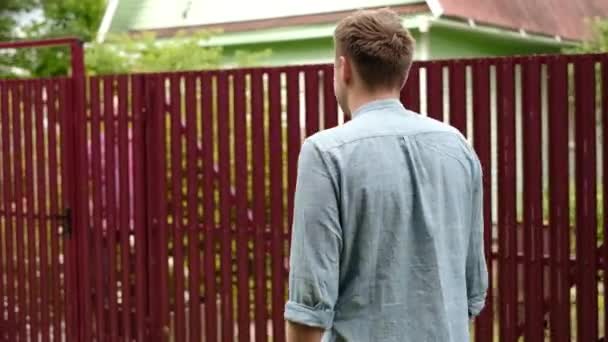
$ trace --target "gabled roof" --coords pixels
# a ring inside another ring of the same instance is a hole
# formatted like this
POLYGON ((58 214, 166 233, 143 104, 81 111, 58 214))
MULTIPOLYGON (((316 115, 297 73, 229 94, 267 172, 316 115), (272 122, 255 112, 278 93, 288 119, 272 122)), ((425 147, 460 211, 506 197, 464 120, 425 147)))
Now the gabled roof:
POLYGON ((539 36, 558 37, 563 40, 578 41, 585 39, 587 31, 586 19, 595 16, 608 17, 608 0, 360 0, 329 0, 297 1, 297 8, 290 8, 291 2, 285 1, 279 9, 275 8, 271 11, 249 10, 245 8, 235 9, 234 4, 238 1, 251 5, 247 0, 222 0, 221 5, 205 8, 210 3, 205 0, 175 0, 171 2, 164 0, 113 0, 119 2, 110 26, 112 31, 153 31, 162 37, 172 36, 181 31, 196 31, 202 29, 220 28, 225 32, 247 32, 288 27, 294 28, 322 24, 333 25, 341 18, 354 11, 354 7, 364 3, 372 7, 389 7, 403 15, 426 14, 437 19, 461 21, 518 32, 539 36))
POLYGON ((608 17, 608 0, 437 0, 443 9, 443 16, 448 17, 473 20, 480 23, 516 30, 524 30, 531 33, 560 37, 569 40, 583 40, 587 33, 586 18, 597 17, 608 17))
MULTIPOLYGON (((224 32, 246 32, 254 30, 270 29, 286 27, 325 24, 334 24, 346 16, 357 11, 353 9, 348 10, 310 14, 289 16, 251 20, 186 26, 182 26, 152 29, 159 37, 165 37, 172 36, 181 31, 189 32, 204 29, 220 29, 224 32)), ((391 6, 393 10, 401 15, 411 15, 430 12, 427 5, 423 3, 414 4, 391 6)))

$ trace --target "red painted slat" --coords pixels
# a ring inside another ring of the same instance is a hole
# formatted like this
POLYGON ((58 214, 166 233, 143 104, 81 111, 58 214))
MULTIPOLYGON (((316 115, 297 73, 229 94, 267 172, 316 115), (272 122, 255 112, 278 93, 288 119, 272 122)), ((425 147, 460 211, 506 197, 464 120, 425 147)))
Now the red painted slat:
POLYGON ((315 66, 310 66, 305 69, 305 87, 306 109, 306 136, 310 136, 319 131, 319 69, 315 66))
MULTIPOLYGON (((491 255, 492 235, 492 195, 491 187, 492 177, 491 152, 491 118, 490 95, 490 71, 488 61, 481 60, 474 64, 473 89, 474 95, 473 99, 474 115, 473 143, 481 164, 483 172, 484 214, 484 233, 485 253, 488 257, 488 273, 493 274, 492 260, 489 256, 491 255)), ((494 311, 493 302, 493 284, 492 277, 490 277, 490 283, 487 295, 486 306, 482 314, 477 320, 475 327, 476 331, 475 336, 478 341, 488 341, 492 340, 493 334, 493 315, 494 311)))
POLYGON ((145 156, 144 165, 144 193, 145 198, 144 209, 146 235, 146 276, 148 295, 145 299, 146 301, 147 319, 146 323, 147 335, 150 340, 157 339, 162 339, 162 333, 160 305, 160 286, 161 280, 159 273, 161 258, 159 251, 159 203, 157 198, 159 173, 158 169, 160 154, 158 146, 160 143, 158 122, 159 108, 158 104, 161 100, 159 95, 159 86, 160 78, 156 73, 142 77, 143 85, 144 99, 142 99, 143 111, 143 140, 144 145, 141 149, 145 156))
POLYGON ((197 172, 197 129, 196 76, 193 74, 188 74, 185 81, 186 103, 187 153, 187 185, 188 231, 189 291, 190 296, 189 309, 189 333, 190 341, 200 341, 201 337, 200 286, 200 252, 198 201, 197 172))
POLYGON ((134 170, 134 207, 133 213, 135 241, 135 322, 136 341, 147 341, 149 338, 146 332, 146 324, 147 316, 146 307, 148 296, 148 286, 146 286, 146 248, 147 244, 145 203, 146 199, 144 157, 145 153, 144 134, 145 107, 144 106, 144 78, 140 75, 135 75, 131 77, 132 86, 133 140, 132 147, 134 170))
POLYGON ((551 340, 557 342, 566 342, 570 340, 570 290, 569 273, 567 265, 569 260, 569 180, 568 113, 568 79, 567 64, 563 58, 556 57, 551 60, 548 66, 549 78, 549 117, 549 163, 550 197, 551 271, 551 309, 550 314, 551 340))
POLYGON ((467 92, 466 79, 466 71, 465 64, 460 61, 456 61, 449 64, 449 92, 450 110, 449 114, 450 118, 450 124, 459 130, 463 135, 467 136, 466 111, 467 92))
MULTIPOLYGON (((62 180, 82 180, 86 178, 75 176, 82 173, 75 166, 85 164, 79 159, 85 157, 86 151, 76 151, 76 146, 83 148, 84 144, 75 143, 76 135, 79 141, 83 141, 84 130, 75 130, 74 127, 83 127, 84 113, 84 83, 70 82, 66 79, 60 79, 62 89, 67 95, 76 93, 80 95, 70 95, 70 101, 61 101, 61 111, 65 114, 60 116, 60 133, 62 137, 62 148, 60 162, 65 166, 60 169, 62 180), (81 102, 83 106, 77 115, 71 108, 78 108, 81 102), (72 113, 72 116, 65 113, 72 113)), ((65 323, 67 339, 72 340, 78 339, 79 327, 78 320, 79 296, 83 292, 78 290, 77 283, 78 265, 80 261, 77 250, 77 239, 63 240, 64 259, 65 263, 64 267, 65 291, 76 294, 66 297, 65 323)), ((81 198, 76 189, 82 188, 86 186, 73 181, 63 181, 61 187, 63 204, 63 208, 73 208, 83 206, 78 210, 84 210, 85 201, 77 202, 76 198, 81 198)), ((79 219, 75 212, 71 221, 72 225, 82 227, 87 224, 75 221, 79 219)))
POLYGON ((49 341, 49 327, 50 323, 49 312, 49 296, 50 288, 44 284, 49 284, 48 276, 49 265, 48 254, 48 228, 49 220, 42 217, 48 217, 49 213, 47 191, 46 171, 48 168, 47 158, 45 157, 47 149, 47 134, 48 130, 43 126, 46 117, 45 113, 47 105, 43 100, 44 96, 43 92, 46 92, 48 83, 39 81, 36 86, 36 105, 37 109, 36 126, 37 144, 36 149, 37 171, 38 196, 38 213, 40 217, 38 221, 38 229, 40 249, 40 303, 39 308, 40 314, 41 334, 41 338, 43 342, 49 341))
POLYGON ((497 122, 498 165, 497 169, 498 191, 498 228, 499 250, 499 271, 498 288, 500 327, 500 340, 507 342, 517 342, 517 299, 518 283, 512 279, 517 279, 516 257, 517 253, 516 232, 516 144, 515 121, 515 97, 514 70, 513 63, 509 60, 504 60, 496 66, 497 92, 497 105, 498 109, 497 122))
MULTIPOLYGON (((283 316, 284 312, 285 296, 285 288, 286 278, 284 270, 284 263, 283 238, 284 234, 283 215, 284 210, 283 205, 283 187, 282 128, 281 111, 282 107, 281 100, 281 75, 279 71, 275 69, 269 73, 269 98, 270 108, 269 127, 270 177, 271 231, 272 235, 271 248, 272 272, 272 305, 273 337, 280 340, 285 334, 285 328, 283 316)), ((326 111, 326 120, 328 117, 326 111)), ((328 100, 326 97, 326 105, 328 100)))
POLYGON ((294 197, 297 174, 297 167, 298 157, 301 145, 300 109, 299 70, 292 69, 287 72, 287 118, 288 132, 287 136, 288 142, 288 151, 287 155, 288 161, 288 213, 289 217, 288 224, 289 238, 291 238, 291 225, 293 221, 294 197))
POLYGON ((159 112, 156 117, 158 130, 157 131, 159 144, 158 147, 159 160, 158 165, 158 188, 160 191, 158 200, 159 210, 159 245, 160 262, 159 266, 160 270, 160 289, 159 293, 160 297, 160 312, 161 318, 160 325, 164 339, 169 339, 170 323, 170 309, 169 276, 169 250, 168 203, 169 188, 168 187, 168 160, 170 157, 167 153, 170 151, 167 145, 167 136, 168 132, 167 121, 167 85, 170 79, 163 76, 158 84, 158 88, 157 95, 159 102, 157 102, 159 112))
POLYGON ((266 271, 265 264, 265 231, 266 227, 265 220, 265 162, 264 153, 265 149, 264 134, 264 110, 263 91, 262 70, 253 70, 251 84, 252 100, 251 104, 252 112, 252 133, 253 173, 252 177, 253 181, 253 215, 255 234, 254 258, 255 270, 255 341, 267 341, 266 271))
POLYGON ((35 197, 34 190, 33 146, 34 136, 34 128, 32 119, 33 115, 33 102, 33 81, 26 81, 24 84, 24 128, 25 152, 24 157, 26 158, 25 163, 26 192, 24 196, 26 200, 26 209, 27 243, 28 277, 27 281, 28 285, 28 303, 27 314, 30 327, 29 333, 32 338, 36 335, 38 328, 36 325, 36 310, 35 306, 36 296, 36 247, 34 213, 34 201, 35 197))
POLYGON ((430 62, 426 68, 427 82, 426 92, 427 98, 427 106, 428 116, 437 120, 442 121, 444 120, 443 107, 443 65, 437 62, 430 62))
MULTIPOLYGON (((10 243, 8 242, 9 230, 10 206, 8 199, 7 201, 8 190, 2 192, 2 214, 0 214, 0 227, 2 227, 0 234, 0 240, 2 252, 0 254, 0 272, 2 272, 4 278, 10 269, 9 264, 10 257, 7 254, 7 248, 10 243)), ((10 162, 10 155, 4 151, 8 151, 4 142, 9 135, 8 121, 4 121, 5 108, 2 104, 6 95, 5 89, 6 85, 6 81, 0 80, 0 137, 4 137, 1 144, 2 148, 2 152, 0 155, 0 172, 2 176, 1 180, 2 189, 6 189, 9 182, 10 175, 5 172, 5 168, 10 162)), ((4 280, 0 282, 0 296, 3 300, 0 304, 0 315, 4 320, 6 316, 6 295, 7 289, 4 280)), ((0 332, 0 340, 7 340, 7 327, 0 332)))
MULTIPOLYGON (((41 251, 42 247, 42 237, 40 236, 42 221, 43 223, 42 213, 44 206, 42 199, 44 188, 40 188, 43 183, 41 181, 41 158, 39 153, 40 149, 44 148, 44 141, 39 138, 43 135, 38 130, 42 125, 42 112, 43 114, 41 94, 42 88, 40 80, 34 80, 32 86, 32 92, 30 98, 32 102, 33 109, 32 124, 32 135, 31 137, 33 145, 30 153, 34 161, 31 167, 34 174, 30 175, 35 185, 32 191, 32 209, 34 217, 32 223, 34 231, 32 237, 35 241, 35 245, 31 247, 34 251, 34 280, 33 299, 34 303, 32 323, 32 335, 37 339, 41 336, 42 330, 41 322, 42 316, 42 284, 41 280, 43 271, 42 255, 41 251)), ((5 298, 1 293, 0 298, 5 298)), ((1 308, 0 312, 4 312, 1 308)), ((0 283, 0 290, 2 285, 0 283)))
POLYGON ((110 341, 118 341, 118 327, 117 290, 116 258, 117 214, 117 200, 115 172, 116 168, 116 124, 115 120, 116 116, 116 110, 114 107, 114 77, 109 76, 103 78, 104 84, 104 139, 105 147, 104 151, 105 169, 105 178, 106 182, 105 187, 106 203, 105 207, 106 215, 106 240, 108 247, 108 256, 107 260, 108 266, 108 288, 109 294, 108 298, 109 306, 108 318, 109 322, 109 337, 110 341))
POLYGON ((119 193, 118 206, 119 223, 118 228, 120 235, 121 269, 121 289, 122 301, 121 305, 122 317, 122 338, 132 338, 130 321, 131 311, 131 264, 132 260, 131 258, 129 237, 131 229, 130 226, 130 196, 131 194, 129 181, 130 177, 129 156, 129 119, 128 115, 129 81, 128 76, 122 75, 118 77, 118 133, 118 182, 119 184, 118 189, 119 193))
POLYGON ((26 339, 26 320, 25 275, 25 261, 24 257, 25 241, 23 213, 24 213, 23 203, 23 199, 25 187, 24 181, 23 158, 23 142, 22 138, 23 132, 23 113, 21 108, 23 95, 22 82, 14 82, 12 89, 11 98, 13 125, 12 124, 13 136, 14 170, 14 176, 13 180, 15 189, 15 209, 16 215, 14 232, 16 239, 16 251, 17 295, 18 302, 16 308, 16 322, 19 329, 17 332, 19 339, 26 339))
POLYGON ((577 338, 581 341, 598 341, 598 313, 597 262, 595 248, 597 239, 596 194, 596 150, 595 141, 596 137, 595 118, 595 71, 594 62, 591 57, 586 56, 576 59, 575 67, 576 139, 576 232, 577 276, 577 338))
MULTIPOLYGON (((7 313, 7 326, 6 331, 8 340, 16 340, 15 323, 15 292, 14 253, 13 238, 15 226, 12 216, 5 216, 5 247, 7 263, 6 279, 7 313)), ((5 177, 3 186, 3 190, 4 201, 7 205, 11 214, 14 212, 13 202, 14 192, 14 183, 12 173, 14 162, 14 154, 10 152, 12 135, 8 131, 3 133, 2 137, 3 141, 3 154, 6 158, 3 166, 3 170, 5 177)), ((2 116, 2 120, 8 130, 10 130, 12 119, 12 115, 10 115, 10 101, 9 99, 12 81, 4 81, 1 88, 0 109, 2 116)))
POLYGON ((420 110, 420 68, 418 64, 414 64, 411 68, 405 85, 401 93, 401 100, 405 107, 410 110, 418 113, 420 110))
POLYGON ((249 243, 248 232, 250 228, 248 224, 247 181, 248 174, 247 165, 247 144, 248 142, 246 132, 247 122, 247 118, 245 98, 245 74, 241 71, 237 71, 234 76, 234 125, 235 147, 235 167, 236 213, 236 226, 238 237, 237 252, 238 266, 238 300, 237 304, 238 310, 238 333, 240 342, 248 342, 251 340, 250 331, 250 320, 249 277, 251 273, 249 267, 249 243))
POLYGON ((324 100, 324 129, 332 128, 338 125, 338 115, 337 104, 335 95, 334 90, 333 75, 334 69, 333 65, 328 65, 323 68, 323 72, 324 100))
MULTIPOLYGON (((56 189, 60 193, 57 199, 57 212, 64 213, 68 207, 75 209, 72 221, 73 234, 71 239, 59 239, 59 250, 65 262, 59 264, 59 277, 64 277, 66 290, 79 295, 62 296, 67 292, 58 294, 60 306, 58 310, 64 318, 58 317, 59 324, 71 329, 68 339, 75 339, 76 333, 80 334, 79 339, 86 339, 90 337, 91 331, 90 320, 85 321, 79 321, 79 317, 91 317, 90 296, 90 275, 85 275, 77 270, 89 267, 89 190, 87 180, 88 173, 87 154, 87 126, 86 111, 84 105, 86 93, 84 79, 82 83, 76 76, 71 82, 63 78, 59 80, 57 88, 58 105, 57 112, 57 156, 61 182, 56 189), (63 308, 64 299, 71 302, 63 308)), ((62 233, 66 231, 66 221, 62 219, 60 223, 62 233)))
MULTIPOLYGON (((55 82, 49 83, 49 114, 48 118, 49 150, 48 156, 49 160, 49 185, 50 189, 49 194, 50 211, 51 215, 56 215, 60 214, 61 204, 58 197, 59 185, 59 173, 58 156, 59 140, 57 127, 61 114, 56 104, 59 100, 60 96, 60 92, 59 85, 55 82)), ((51 294, 53 337, 54 341, 60 339, 60 331, 59 327, 61 326, 59 306, 60 306, 59 290, 60 278, 59 274, 60 270, 59 259, 60 250, 59 247, 58 234, 60 230, 58 219, 52 219, 50 232, 51 262, 51 283, 56 285, 52 287, 51 294)))
POLYGON ((220 72, 217 79, 218 123, 218 146, 219 162, 220 214, 221 258, 221 286, 222 322, 222 341, 234 341, 234 321, 232 293, 232 241, 230 237, 230 232, 232 228, 231 220, 230 181, 230 129, 228 125, 230 113, 229 110, 229 93, 228 74, 225 72, 220 72))
MULTIPOLYGON (((72 130, 73 134, 68 134, 70 126, 66 124, 66 118, 72 116, 78 119, 74 127, 85 127, 85 114, 84 103, 81 113, 75 114, 74 108, 78 108, 74 87, 77 86, 65 78, 60 78, 59 83, 58 120, 58 160, 61 165, 58 170, 62 181, 57 188, 58 194, 58 206, 62 209, 62 213, 75 202, 73 187, 86 188, 86 177, 75 177, 74 174, 84 174, 85 171, 72 167, 68 160, 72 160, 77 165, 84 165, 84 161, 76 161, 80 158, 84 159, 87 152, 84 144, 75 144, 74 134, 78 135, 78 131, 72 130), (78 159, 65 150, 77 151, 71 147, 80 146, 78 159), (77 179, 80 183, 69 182, 68 179, 77 179)), ((60 263, 61 276, 64 280, 62 285, 63 289, 60 294, 60 311, 62 315, 63 333, 70 340, 75 339, 77 332, 75 328, 79 323, 76 310, 79 310, 78 296, 68 294, 76 290, 77 262, 82 259, 84 265, 89 266, 88 257, 89 244, 84 247, 87 254, 85 258, 76 257, 76 239, 67 238, 63 234, 59 239, 63 262, 60 263)), ((74 232, 74 227, 85 227, 89 221, 88 211, 83 214, 82 222, 78 223, 71 219, 70 223, 74 232)), ((82 293, 88 296, 82 305, 86 313, 90 314, 90 288, 87 282, 87 291, 82 293)), ((80 212, 85 210, 87 201, 80 201, 80 212)), ((80 132, 79 141, 83 141, 86 132, 83 128, 80 132)), ((80 101, 84 102, 85 93, 83 89, 80 101)), ((86 86, 83 81, 82 88, 86 86)))
POLYGON ((167 332, 169 319, 168 292, 167 245, 166 174, 166 151, 165 102, 165 77, 155 74, 148 79, 147 95, 150 119, 146 120, 148 133, 146 137, 147 153, 149 157, 147 161, 147 169, 149 177, 147 184, 147 204, 149 208, 148 224, 153 227, 149 244, 148 259, 149 259, 150 307, 151 320, 150 327, 151 340, 163 340, 168 339, 167 332))
POLYGON ((100 78, 91 78, 89 82, 91 109, 91 117, 92 123, 91 127, 92 147, 91 156, 92 160, 93 186, 93 223, 94 231, 92 235, 94 243, 95 255, 95 272, 93 272, 95 279, 95 299, 96 337, 101 341, 105 340, 106 325, 104 304, 106 296, 104 282, 104 259, 105 257, 103 249, 104 244, 103 211, 103 191, 102 174, 101 151, 102 147, 101 134, 100 78))
POLYGON ((215 237, 213 233, 215 225, 214 214, 215 205, 214 202, 214 188, 213 179, 214 175, 213 154, 213 99, 212 78, 210 73, 203 73, 201 81, 202 97, 202 123, 203 171, 203 191, 204 219, 205 229, 204 234, 205 238, 204 243, 204 269, 205 305, 205 323, 206 325, 205 336, 209 341, 218 341, 218 316, 215 271, 215 237))
POLYGON ((173 192, 172 200, 173 208, 173 224, 172 228, 173 238, 173 251, 174 263, 173 273, 175 289, 174 298, 174 304, 175 340, 180 342, 185 340, 185 332, 184 271, 183 236, 182 183, 183 173, 182 163, 183 159, 182 150, 182 140, 181 129, 182 125, 181 112, 181 88, 180 90, 181 77, 177 74, 171 74, 170 93, 171 127, 171 154, 172 158, 171 165, 171 185, 173 192))
MULTIPOLYGON (((603 110, 602 114, 603 130, 603 146, 605 151, 608 144, 608 55, 604 55, 602 58, 601 71, 602 69, 602 85, 604 90, 602 97, 603 110)), ((604 214, 603 219, 604 217, 604 238, 603 242, 604 246, 604 275, 608 275, 608 248, 605 247, 608 246, 608 216, 604 214)), ((603 178, 604 180, 608 179, 608 156, 604 151, 603 159, 603 178)), ((604 305, 604 327, 608 327, 608 306, 604 305)), ((603 188, 603 197, 604 199, 608 198, 608 182, 604 181, 603 188)), ((608 213, 608 200, 603 200, 603 213, 608 213)), ((608 289, 608 277, 604 276, 604 289, 608 289)), ((608 335, 607 331, 604 335, 608 335)))
MULTIPOLYGON (((2 274, 0 285, 0 298, 2 298, 2 302, 0 302, 0 316, 4 321, 5 317, 5 287, 4 276, 7 270, 7 264, 5 256, 6 250, 6 236, 7 230, 5 222, 5 217, 10 217, 10 210, 8 209, 9 205, 4 201, 4 197, 0 196, 0 200, 2 213, 0 213, 0 274, 2 274)), ((1 118, 2 110, 0 106, 0 137, 9 134, 8 132, 7 123, 3 122, 1 118)), ((2 167, 0 167, 0 184, 4 190, 5 182, 5 175, 2 167)), ((0 153, 0 165, 3 165, 9 162, 8 160, 9 156, 0 153)), ((0 331, 0 340, 6 340, 6 328, 2 331, 0 331)), ((0 82, 0 103, 1 101, 1 90, 4 86, 4 83, 0 82)), ((3 145, 0 141, 0 147, 3 145)))
POLYGON ((542 254, 542 164, 538 162, 542 160, 541 139, 542 135, 541 122, 541 105, 540 66, 537 60, 530 59, 522 64, 522 101, 523 115, 522 119, 526 124, 523 135, 523 143, 526 147, 523 154, 524 164, 524 229, 525 277, 525 339, 532 341, 543 341, 543 281, 541 260, 542 254))

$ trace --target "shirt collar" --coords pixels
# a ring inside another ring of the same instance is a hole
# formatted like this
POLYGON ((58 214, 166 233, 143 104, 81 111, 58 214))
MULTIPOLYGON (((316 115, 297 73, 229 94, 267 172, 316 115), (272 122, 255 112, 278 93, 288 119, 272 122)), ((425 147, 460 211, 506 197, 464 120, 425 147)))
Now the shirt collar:
POLYGON ((356 111, 352 113, 352 118, 356 118, 364 114, 374 111, 389 109, 405 110, 404 106, 401 103, 398 99, 384 99, 382 100, 377 100, 369 102, 359 107, 356 111))

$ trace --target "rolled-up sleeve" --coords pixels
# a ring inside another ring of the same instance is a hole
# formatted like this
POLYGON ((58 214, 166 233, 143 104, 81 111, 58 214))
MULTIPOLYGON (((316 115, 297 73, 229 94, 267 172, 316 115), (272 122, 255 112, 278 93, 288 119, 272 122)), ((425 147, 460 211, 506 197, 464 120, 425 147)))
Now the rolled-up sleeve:
POLYGON ((314 143, 307 141, 303 146, 300 154, 295 199, 294 218, 290 258, 289 299, 285 308, 285 320, 308 326, 329 329, 333 325, 334 309, 338 294, 339 268, 339 259, 342 243, 336 180, 321 152, 314 143))
POLYGON ((475 169, 472 208, 471 233, 469 241, 469 248, 467 256, 466 274, 469 316, 474 317, 480 314, 485 305, 486 296, 488 285, 488 275, 486 261, 484 253, 483 224, 483 184, 480 165, 477 163, 475 169))

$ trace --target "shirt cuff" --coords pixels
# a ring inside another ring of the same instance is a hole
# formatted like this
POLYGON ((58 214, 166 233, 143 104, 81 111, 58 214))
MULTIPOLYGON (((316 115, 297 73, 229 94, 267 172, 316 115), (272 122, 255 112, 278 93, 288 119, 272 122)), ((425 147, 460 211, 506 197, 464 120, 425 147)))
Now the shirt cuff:
POLYGON ((480 296, 476 298, 470 299, 468 302, 469 311, 469 315, 470 317, 474 317, 478 316, 484 307, 485 305, 485 294, 484 296, 480 296))
POLYGON ((286 303, 284 317, 288 321, 307 326, 321 328, 328 330, 332 327, 333 323, 334 315, 333 311, 310 307, 290 301, 286 303))

